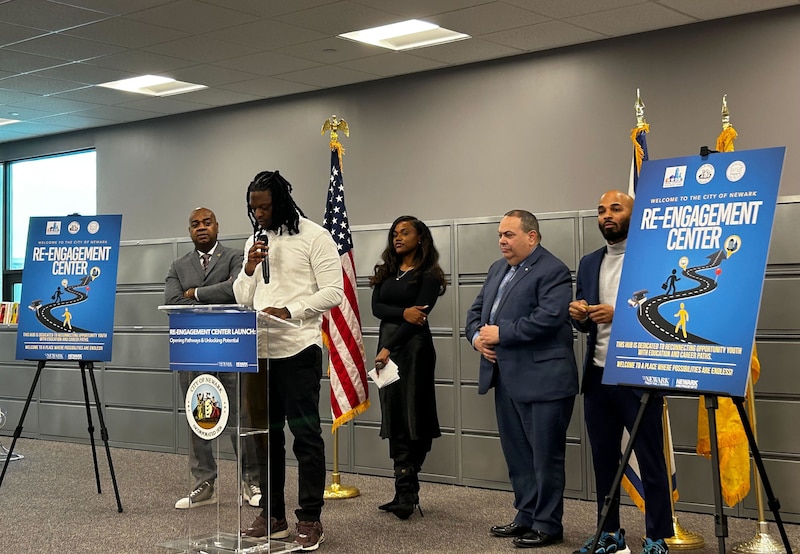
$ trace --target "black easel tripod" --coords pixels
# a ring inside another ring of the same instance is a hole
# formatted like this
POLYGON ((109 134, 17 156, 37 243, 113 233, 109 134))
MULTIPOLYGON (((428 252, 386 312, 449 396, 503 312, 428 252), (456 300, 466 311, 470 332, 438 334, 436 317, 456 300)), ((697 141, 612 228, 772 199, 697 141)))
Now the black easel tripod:
MULTIPOLYGON (((108 435, 103 416, 102 408, 93 371, 94 367, 92 361, 79 361, 82 380, 89 435, 91 443, 97 490, 98 494, 102 494, 94 435, 94 428, 92 420, 86 375, 90 378, 101 431, 101 437, 105 445, 106 454, 115 494, 118 513, 123 512, 116 478, 108 442, 108 435)), ((45 364, 45 360, 39 360, 35 376, 18 424, 14 432, 11 446, 0 476, 0 485, 1 487, 17 440, 21 435, 24 421, 31 402, 37 384, 45 364)))
MULTIPOLYGON (((727 517, 724 513, 719 466, 719 454, 716 424, 716 411, 718 407, 718 397, 714 395, 705 395, 705 406, 708 412, 712 467, 715 504, 715 534, 718 539, 718 552, 725 552, 725 538, 728 534, 727 517)), ((621 482, 632 453, 634 441, 638 433, 642 417, 651 397, 651 392, 646 390, 642 396, 639 410, 630 431, 630 435, 611 488, 610 495, 605 498, 599 523, 589 552, 595 551, 610 508, 619 500, 618 496, 621 482)), ((747 437, 749 445, 768 499, 768 504, 774 516, 787 554, 793 554, 779 511, 780 504, 773 494, 759 450, 741 397, 731 397, 737 408, 747 437)))

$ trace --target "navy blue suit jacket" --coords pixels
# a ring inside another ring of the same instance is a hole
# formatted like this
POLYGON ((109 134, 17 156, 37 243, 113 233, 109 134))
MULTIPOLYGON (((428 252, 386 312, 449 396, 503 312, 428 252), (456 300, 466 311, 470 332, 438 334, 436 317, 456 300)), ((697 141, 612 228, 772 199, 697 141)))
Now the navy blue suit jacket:
MULTIPOLYGON (((503 381, 510 384, 510 395, 515 401, 524 402, 556 400, 577 394, 578 388, 577 369, 573 349, 573 336, 568 309, 572 296, 571 276, 568 267, 540 244, 521 265, 507 287, 497 311, 495 324, 499 327, 500 342, 495 346, 497 365, 481 357, 478 394, 485 394, 495 384, 495 371, 499 371, 503 381)), ((490 267, 486 280, 468 313, 465 327, 466 339, 471 342, 474 335, 488 320, 500 283, 509 266, 505 259, 500 259, 490 267)))

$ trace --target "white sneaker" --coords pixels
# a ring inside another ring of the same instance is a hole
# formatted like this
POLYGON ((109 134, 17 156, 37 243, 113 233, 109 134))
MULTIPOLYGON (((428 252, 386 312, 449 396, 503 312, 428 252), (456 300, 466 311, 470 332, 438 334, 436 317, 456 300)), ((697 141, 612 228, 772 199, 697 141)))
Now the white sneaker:
POLYGON ((213 483, 208 481, 204 481, 187 496, 178 500, 175 505, 175 509, 188 509, 210 504, 217 503, 217 497, 213 483))
POLYGON ((258 507, 260 503, 261 499, 261 488, 257 485, 249 485, 243 482, 242 485, 242 497, 247 500, 249 505, 253 507, 258 507))

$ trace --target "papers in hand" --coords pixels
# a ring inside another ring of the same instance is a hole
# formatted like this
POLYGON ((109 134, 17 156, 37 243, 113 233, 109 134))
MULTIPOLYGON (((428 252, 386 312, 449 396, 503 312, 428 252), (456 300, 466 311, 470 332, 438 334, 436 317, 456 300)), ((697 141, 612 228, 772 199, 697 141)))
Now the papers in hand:
POLYGON ((393 383, 399 380, 398 366, 390 359, 389 359, 386 365, 379 371, 375 368, 368 372, 368 374, 375 384, 380 388, 393 383))

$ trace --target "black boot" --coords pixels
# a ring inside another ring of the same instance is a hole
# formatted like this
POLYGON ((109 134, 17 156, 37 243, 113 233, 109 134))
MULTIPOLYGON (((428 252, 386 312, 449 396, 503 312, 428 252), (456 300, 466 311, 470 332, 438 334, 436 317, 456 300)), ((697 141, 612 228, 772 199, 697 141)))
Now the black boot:
POLYGON ((415 489, 416 473, 413 466, 409 465, 403 465, 395 469, 395 483, 398 499, 397 503, 387 510, 399 518, 404 520, 409 518, 418 506, 418 495, 415 489))
POLYGON ((391 511, 392 508, 398 504, 398 501, 399 495, 396 491, 395 494, 392 500, 384 504, 378 506, 379 510, 387 511, 391 511))

